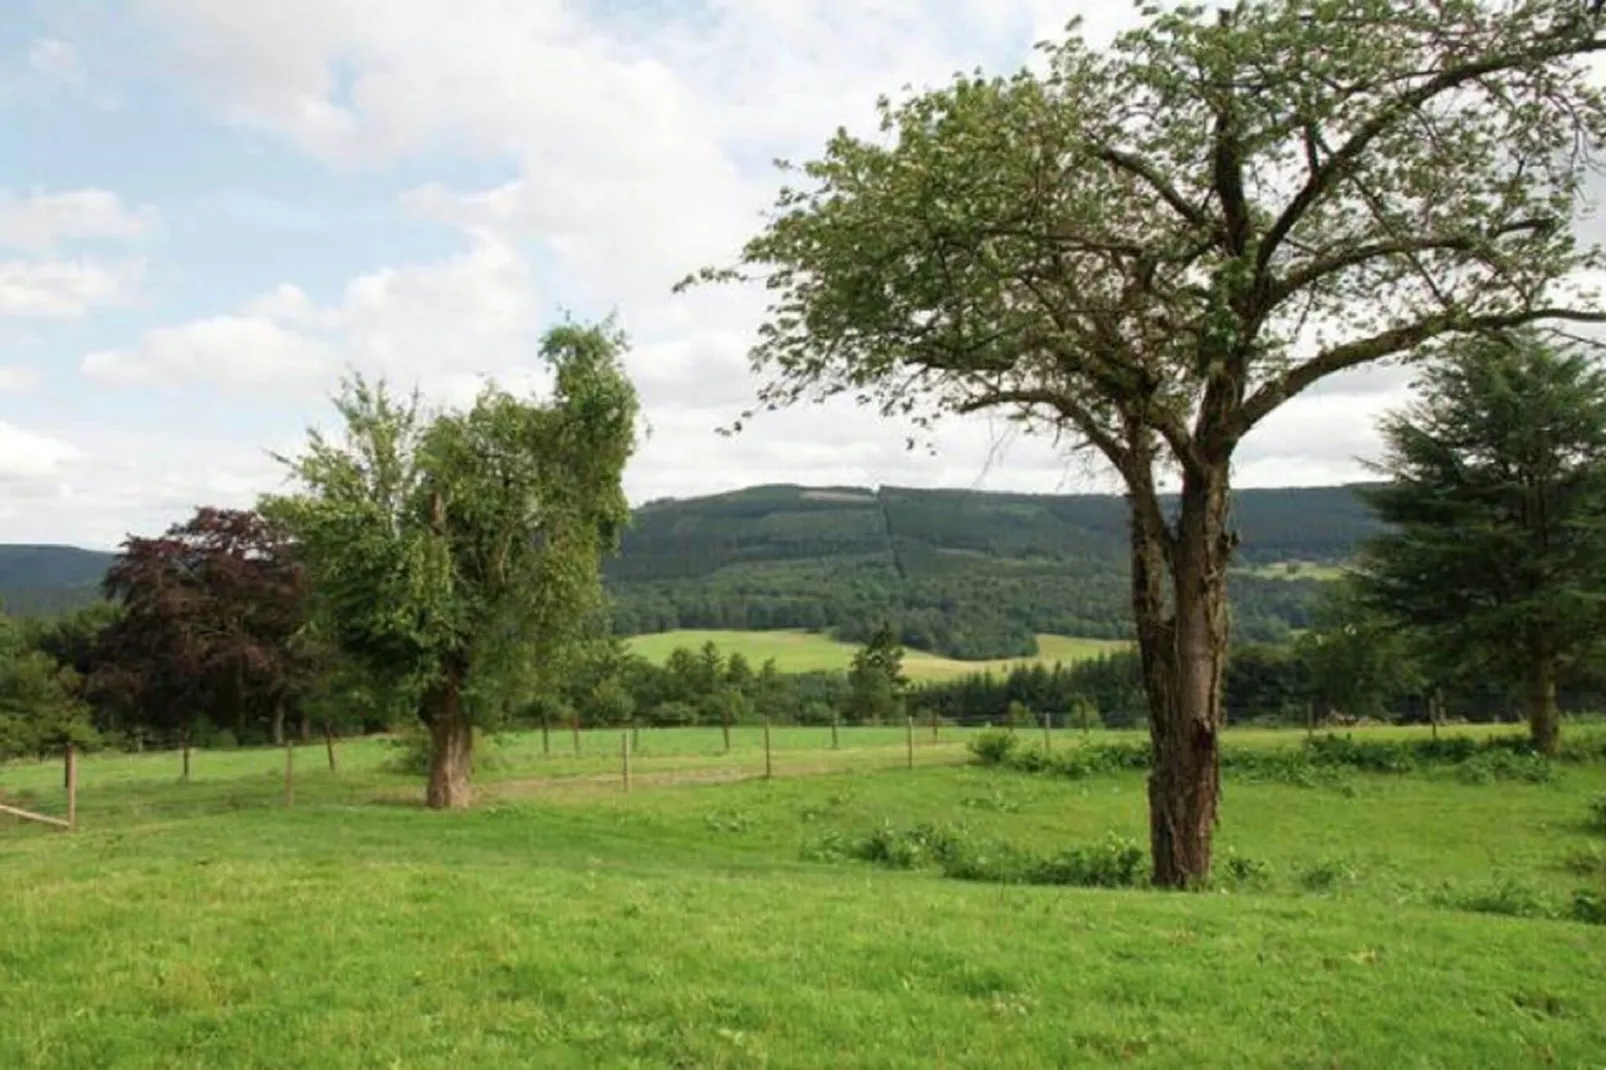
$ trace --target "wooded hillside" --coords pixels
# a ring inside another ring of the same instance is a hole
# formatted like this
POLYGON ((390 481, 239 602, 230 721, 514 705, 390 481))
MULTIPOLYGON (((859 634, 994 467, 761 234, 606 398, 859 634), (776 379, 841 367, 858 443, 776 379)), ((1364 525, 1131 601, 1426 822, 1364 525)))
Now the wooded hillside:
MULTIPOLYGON (((1120 498, 1108 495, 1045 496, 895 488, 764 486, 712 497, 650 504, 638 509, 619 556, 606 565, 616 630, 629 635, 683 628, 829 628, 845 639, 862 640, 884 618, 894 622, 908 646, 977 659, 1034 653, 1036 633, 1115 638, 1128 636, 1125 512, 1120 498)), ((1350 487, 1250 490, 1237 493, 1233 510, 1243 538, 1232 592, 1239 636, 1274 641, 1305 625, 1323 570, 1346 560, 1378 524, 1350 487)))
MULTIPOLYGON (((1036 632, 1109 639, 1128 637, 1124 509, 1112 495, 1046 496, 897 488, 762 486, 710 497, 650 503, 636 510, 619 554, 605 564, 616 632, 629 635, 685 628, 830 630, 846 640, 861 641, 883 618, 894 622, 907 645, 956 657, 983 658, 1033 654, 1036 632)), ((1305 625, 1324 570, 1345 561, 1378 523, 1350 488, 1288 488, 1238 491, 1234 508, 1243 539, 1232 589, 1239 638, 1272 642, 1305 625)), ((93 601, 111 556, 69 546, 0 546, 0 596, 10 613, 49 614, 93 601)))

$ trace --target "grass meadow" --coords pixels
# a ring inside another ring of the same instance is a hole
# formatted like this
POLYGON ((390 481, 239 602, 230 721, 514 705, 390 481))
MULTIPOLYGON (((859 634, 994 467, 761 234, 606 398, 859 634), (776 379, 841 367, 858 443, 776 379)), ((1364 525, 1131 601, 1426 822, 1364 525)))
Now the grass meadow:
MULTIPOLYGON (((680 630, 633 637, 625 641, 632 651, 660 665, 676 647, 698 648, 712 641, 724 655, 740 652, 756 666, 773 657, 782 673, 847 670, 859 645, 838 641, 824 634, 793 630, 761 631, 680 630)), ((985 661, 960 661, 918 650, 906 650, 902 667, 911 680, 940 680, 986 671, 1006 673, 1018 664, 1070 664, 1131 645, 1123 641, 1038 635, 1039 653, 1035 658, 1014 658, 985 661)))
MULTIPOLYGON (((740 727, 733 754, 723 755, 718 730, 643 730, 629 793, 622 788, 619 732, 585 732, 578 757, 567 734, 506 736, 477 778, 478 807, 463 814, 422 811, 419 780, 386 769, 397 749, 380 739, 342 744, 335 774, 316 745, 298 750, 295 808, 284 808, 280 751, 196 752, 191 783, 180 784, 177 754, 90 755, 81 762, 80 829, 70 834, 0 818, 0 1067, 1213 1067, 1606 1067, 1606 929, 1560 918, 1489 914, 1510 899, 1559 904, 1602 876, 1589 803, 1606 789, 1606 770, 1561 764, 1549 782, 1464 783, 1438 769, 1407 775, 1355 774, 1339 788, 1225 779, 1220 852, 1257 860, 1258 883, 1193 894, 981 884, 819 855, 819 843, 936 821, 979 839, 1045 851, 1110 835, 1145 838, 1144 780, 1138 772, 1069 779, 968 765, 963 730, 919 731, 911 770, 904 729, 845 729, 834 752, 826 728, 773 730, 774 779, 764 780, 760 730, 740 727)), ((0 765, 0 790, 10 803, 61 812, 60 765, 0 765)), ((1299 734, 1236 730, 1227 747, 1294 746, 1299 734)), ((1067 731, 1053 745, 1082 745, 1067 731)))

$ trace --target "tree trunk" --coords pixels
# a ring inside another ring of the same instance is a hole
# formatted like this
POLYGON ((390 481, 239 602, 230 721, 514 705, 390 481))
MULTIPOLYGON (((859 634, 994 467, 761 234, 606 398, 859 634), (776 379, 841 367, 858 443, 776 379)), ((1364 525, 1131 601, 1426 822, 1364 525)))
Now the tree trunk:
POLYGON ((1559 751, 1559 717, 1556 698, 1556 661, 1541 640, 1538 644, 1529 683, 1528 708, 1528 719, 1533 745, 1544 755, 1554 757, 1559 751))
POLYGON ((470 779, 473 739, 472 724, 462 705, 462 683, 465 673, 454 665, 445 671, 442 681, 425 696, 424 718, 431 732, 430 770, 425 804, 432 809, 466 809, 471 803, 470 779))
POLYGON ((1165 522, 1151 481, 1141 479, 1128 497, 1132 512, 1132 595, 1154 755, 1149 792, 1153 884, 1175 888, 1195 887, 1208 879, 1211 866, 1211 843, 1219 796, 1219 734, 1224 722, 1221 691, 1227 653, 1228 631, 1225 574, 1233 543, 1227 527, 1227 469, 1223 463, 1217 471, 1185 473, 1174 533, 1165 522))
POLYGON ((329 767, 329 771, 333 774, 338 772, 337 758, 335 746, 335 739, 331 724, 327 716, 323 723, 323 729, 329 767))

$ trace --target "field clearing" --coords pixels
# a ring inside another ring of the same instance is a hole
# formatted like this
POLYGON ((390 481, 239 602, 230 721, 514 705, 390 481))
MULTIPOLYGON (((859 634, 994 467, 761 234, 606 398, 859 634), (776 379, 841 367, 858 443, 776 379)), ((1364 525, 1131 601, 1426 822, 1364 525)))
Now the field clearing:
MULTIPOLYGON (((343 745, 341 774, 329 774, 318 745, 300 750, 296 809, 282 809, 279 751, 196 752, 194 782, 178 785, 176 754, 92 755, 83 760, 82 827, 73 835, 0 821, 0 986, 0 1067, 887 1066, 1598 1066, 1606 1062, 1605 940, 1598 925, 1483 915, 1434 904, 1437 890, 1513 883, 1558 899, 1580 884, 1573 860, 1600 840, 1583 823, 1588 799, 1606 787, 1600 770, 1562 765, 1551 784, 1466 785, 1437 774, 1357 777, 1350 792, 1226 779, 1219 850, 1264 861, 1273 879, 1258 892, 1196 895, 975 884, 850 861, 804 861, 812 842, 933 820, 1042 851, 1115 833, 1141 840, 1146 824, 1141 773, 1068 780, 963 765, 962 729, 917 747, 918 768, 906 770, 903 729, 845 729, 834 753, 827 728, 774 730, 778 779, 712 784, 705 777, 761 772, 760 733, 745 727, 724 757, 717 729, 644 731, 636 770, 686 778, 625 793, 616 779, 619 732, 586 733, 581 754, 543 757, 539 732, 506 738, 496 768, 478 776, 482 806, 464 815, 418 809, 419 780, 383 770, 395 749, 379 739, 343 745), (1315 867, 1340 868, 1348 878, 1315 892, 1303 875, 1315 867)), ((0 788, 51 804, 60 793, 59 764, 0 766, 0 788)), ((1229 748, 1294 744, 1297 732, 1230 731, 1229 748)), ((1357 731, 1358 738, 1399 738, 1413 729, 1357 731)))
POLYGON ((1305 561, 1285 561, 1253 566, 1243 566, 1232 571, 1263 578, 1274 579, 1302 579, 1326 581, 1335 581, 1344 577, 1345 569, 1336 565, 1305 561))
MULTIPOLYGON (((726 655, 739 652, 756 666, 773 657, 780 672, 797 672, 847 670, 859 645, 841 642, 826 635, 794 630, 770 631, 680 630, 628 638, 625 643, 633 652, 657 664, 662 664, 676 647, 698 648, 711 641, 726 655)), ((912 680, 942 680, 979 672, 1006 673, 1018 664, 1069 664, 1130 647, 1126 641, 1038 635, 1039 653, 1035 658, 1012 658, 981 661, 963 661, 915 650, 905 651, 904 672, 912 680)))

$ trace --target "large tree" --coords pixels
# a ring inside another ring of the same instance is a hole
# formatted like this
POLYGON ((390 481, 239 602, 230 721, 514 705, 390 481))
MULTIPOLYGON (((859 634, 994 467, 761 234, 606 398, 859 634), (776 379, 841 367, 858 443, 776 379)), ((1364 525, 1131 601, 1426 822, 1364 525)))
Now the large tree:
POLYGON ((438 809, 469 806, 473 726, 503 707, 507 680, 529 681, 531 666, 550 663, 588 630, 600 598, 600 554, 612 547, 629 514, 620 478, 635 441, 636 395, 619 362, 625 340, 610 327, 564 325, 549 331, 540 350, 555 370, 555 396, 546 404, 522 399, 492 385, 466 410, 431 413, 389 394, 383 384, 351 379, 336 404, 346 428, 339 440, 313 432, 304 455, 288 462, 300 493, 264 499, 263 509, 288 524, 311 575, 314 609, 322 629, 340 649, 379 676, 416 694, 418 716, 431 734, 427 804, 438 809))
POLYGON ((1385 458, 1376 468, 1389 482, 1366 495, 1392 529, 1365 546, 1359 578, 1366 598, 1413 630, 1434 663, 1452 670, 1474 662, 1481 677, 1508 682, 1524 691, 1533 743, 1546 753, 1554 753, 1560 738, 1556 694, 1558 676, 1598 650, 1606 634, 1606 373, 1581 350, 1556 350, 1527 334, 1472 341, 1423 373, 1418 402, 1384 420, 1385 458))
POLYGON ((145 726, 176 733, 187 741, 198 716, 227 717, 237 733, 261 722, 282 739, 284 706, 301 672, 301 657, 294 640, 304 621, 300 572, 281 531, 256 512, 205 507, 158 538, 128 536, 105 578, 103 592, 121 608, 100 633, 94 653, 90 689, 101 701, 124 707, 145 726))
POLYGON ((1587 155, 1606 136, 1606 100, 1586 79, 1585 55, 1602 49, 1601 16, 1576 0, 1243 0, 1217 12, 1202 5, 1141 9, 1144 24, 1098 49, 1073 24, 1065 42, 1044 48, 1043 69, 1001 78, 962 75, 947 87, 880 104, 882 132, 870 140, 840 131, 780 196, 775 216, 733 268, 701 272, 704 281, 762 280, 772 299, 753 354, 767 408, 844 394, 915 420, 992 409, 1097 451, 1124 480, 1130 505, 1131 591, 1155 752, 1149 792, 1155 882, 1180 887, 1208 876, 1217 806, 1221 686, 1228 636, 1226 574, 1235 539, 1228 513, 1229 472, 1238 445, 1277 408, 1326 377, 1388 358, 1420 355, 1442 338, 1546 320, 1600 318, 1562 283, 1589 260, 1569 226, 1582 199, 1587 155), (1158 490, 1170 478, 1181 490, 1177 510, 1163 509, 1158 490))

